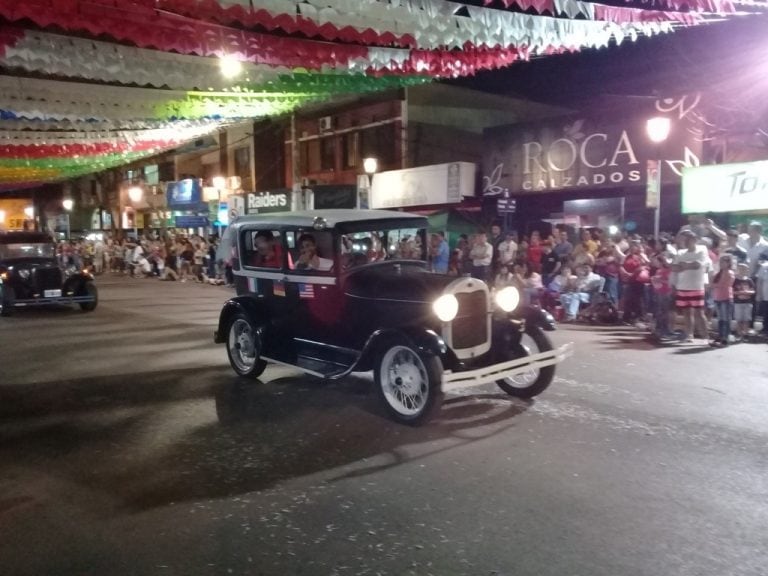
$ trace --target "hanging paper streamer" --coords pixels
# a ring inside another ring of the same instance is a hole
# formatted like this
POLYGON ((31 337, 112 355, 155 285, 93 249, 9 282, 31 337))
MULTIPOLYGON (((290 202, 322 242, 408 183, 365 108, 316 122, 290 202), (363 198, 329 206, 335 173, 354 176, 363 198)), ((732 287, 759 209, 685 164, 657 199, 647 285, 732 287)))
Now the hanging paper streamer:
POLYGON ((577 0, 490 0, 466 2, 441 0, 123 0, 0 0, 0 66, 7 71, 23 71, 24 77, 0 76, 0 190, 75 177, 130 162, 173 148, 238 121, 288 113, 303 106, 345 95, 399 88, 501 68, 535 56, 602 47, 703 23, 735 12, 735 6, 765 9, 767 3, 742 0, 628 0, 607 5, 577 0), (218 64, 222 55, 240 60, 243 71, 235 78, 224 78, 218 64))

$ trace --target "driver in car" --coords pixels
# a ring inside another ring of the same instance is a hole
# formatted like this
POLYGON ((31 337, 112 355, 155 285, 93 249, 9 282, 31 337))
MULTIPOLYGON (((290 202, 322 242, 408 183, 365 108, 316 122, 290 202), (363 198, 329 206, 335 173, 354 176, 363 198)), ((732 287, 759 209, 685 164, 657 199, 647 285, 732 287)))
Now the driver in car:
POLYGON ((296 265, 296 269, 301 270, 310 270, 327 271, 331 270, 333 263, 332 259, 323 258, 318 255, 315 237, 310 234, 302 234, 299 239, 299 257, 296 265))

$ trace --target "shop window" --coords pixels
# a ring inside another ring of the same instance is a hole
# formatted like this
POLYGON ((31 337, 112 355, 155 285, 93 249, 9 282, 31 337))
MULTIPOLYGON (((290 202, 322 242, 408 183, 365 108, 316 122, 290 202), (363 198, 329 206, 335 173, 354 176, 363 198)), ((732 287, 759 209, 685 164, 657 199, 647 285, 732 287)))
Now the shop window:
POLYGON ((386 124, 364 130, 360 133, 360 148, 362 153, 361 157, 373 157, 377 158, 380 166, 392 165, 397 163, 396 151, 395 124, 386 124))
POLYGON ((344 169, 353 169, 357 167, 359 163, 359 133, 355 132, 345 134, 342 138, 342 159, 344 169))
POLYGON ((300 169, 303 174, 309 174, 321 171, 321 163, 320 144, 319 140, 312 140, 301 143, 300 148, 300 169))
POLYGON ((251 161, 250 146, 242 146, 234 150, 234 168, 235 176, 239 176, 241 180, 241 185, 244 190, 252 190, 251 161))
POLYGON ((320 149, 320 166, 321 170, 326 171, 334 170, 335 166, 335 148, 336 141, 334 137, 326 137, 320 139, 319 145, 320 149))

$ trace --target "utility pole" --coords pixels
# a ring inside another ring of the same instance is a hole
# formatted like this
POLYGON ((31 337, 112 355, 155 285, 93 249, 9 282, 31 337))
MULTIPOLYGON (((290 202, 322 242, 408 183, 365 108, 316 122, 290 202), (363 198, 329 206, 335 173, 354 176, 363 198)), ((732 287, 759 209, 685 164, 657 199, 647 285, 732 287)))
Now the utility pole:
POLYGON ((291 173, 293 197, 294 201, 293 210, 302 210, 306 208, 306 204, 302 187, 300 172, 300 152, 298 142, 296 127, 296 115, 292 112, 290 129, 291 137, 291 173))

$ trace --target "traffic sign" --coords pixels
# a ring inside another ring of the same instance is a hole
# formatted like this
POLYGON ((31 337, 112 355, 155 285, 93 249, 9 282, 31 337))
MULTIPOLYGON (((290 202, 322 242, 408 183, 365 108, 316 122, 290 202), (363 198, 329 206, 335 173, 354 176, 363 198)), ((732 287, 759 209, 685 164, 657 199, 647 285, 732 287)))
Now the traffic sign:
POLYGON ((512 198, 498 198, 497 201, 497 212, 500 213, 507 213, 507 214, 516 212, 516 199, 512 198))

